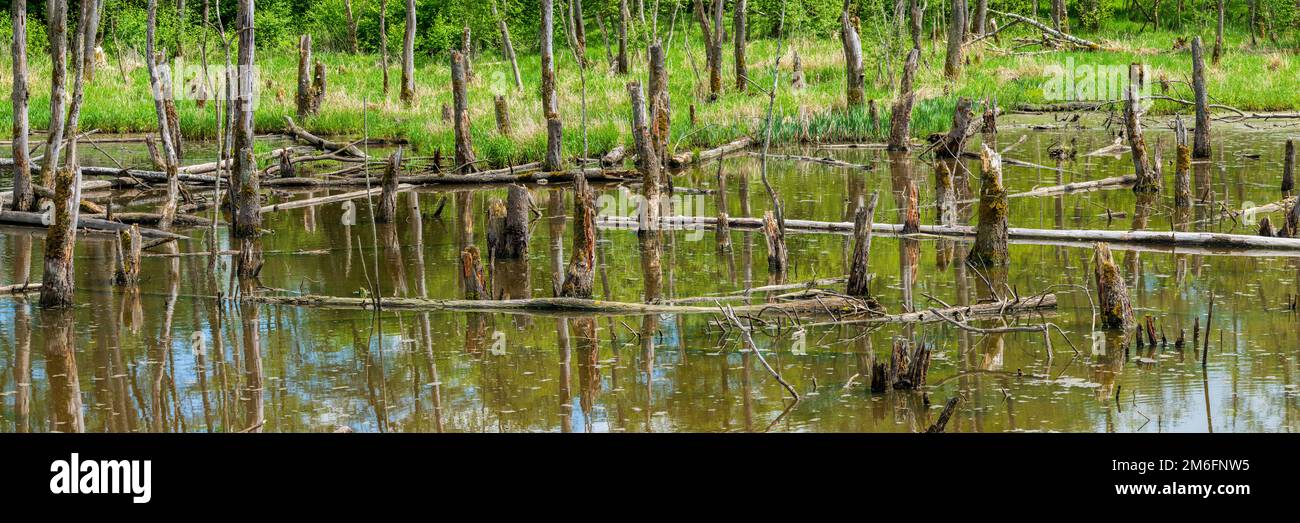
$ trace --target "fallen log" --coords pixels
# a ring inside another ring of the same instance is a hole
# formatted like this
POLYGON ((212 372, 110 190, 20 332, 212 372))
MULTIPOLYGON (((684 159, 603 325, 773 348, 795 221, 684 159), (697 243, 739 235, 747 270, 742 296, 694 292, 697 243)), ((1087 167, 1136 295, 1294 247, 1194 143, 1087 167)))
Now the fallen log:
POLYGON ((586 168, 555 172, 518 172, 512 173, 496 171, 470 174, 422 175, 400 177, 399 181, 406 184, 419 185, 458 184, 542 184, 572 182, 576 173, 582 173, 589 182, 604 182, 627 181, 639 179, 638 173, 634 170, 608 170, 597 168, 586 168))
MULTIPOLYGON (((261 207, 260 212, 265 213, 284 210, 308 207, 362 198, 381 193, 383 189, 376 182, 374 187, 370 189, 320 197, 279 203, 261 207)), ((414 185, 402 184, 397 187, 396 192, 403 192, 414 188, 414 185)))
MULTIPOLYGON (((572 298, 543 298, 504 300, 451 300, 416 298, 383 297, 379 301, 383 310, 437 310, 514 313, 567 313, 615 315, 674 314, 717 314, 717 306, 696 306, 619 302, 572 298)), ((800 299, 783 302, 735 306, 735 312, 746 314, 761 314, 765 311, 814 314, 839 313, 849 314, 862 311, 859 302, 832 295, 819 295, 814 298, 800 299)), ((322 296, 316 295, 288 296, 245 295, 239 298, 245 302, 276 305, 342 309, 371 309, 376 301, 371 298, 322 296)))
POLYGON ((828 322, 804 324, 805 328, 821 326, 849 324, 905 323, 928 323, 945 321, 949 318, 959 318, 963 320, 983 319, 1043 312, 1053 310, 1057 307, 1057 296, 1050 293, 1031 297, 1009 300, 986 302, 963 306, 953 306, 906 313, 828 322))
MULTIPOLYGON (((40 213, 4 210, 0 212, 0 224, 5 224, 46 229, 40 213)), ((86 231, 116 233, 129 229, 131 225, 87 216, 79 216, 78 223, 78 229, 86 231)), ((141 228, 142 237, 156 238, 188 239, 188 237, 154 229, 141 228)))
MULTIPOLYGON (((770 154, 766 156, 770 160, 779 160, 814 163, 835 167, 840 167, 864 170, 873 170, 874 166, 867 164, 858 164, 839 160, 832 158, 828 158, 794 155, 778 155, 770 154)), ((747 155, 755 157, 763 156, 760 152, 750 151, 747 155)))
MULTIPOLYGON (((1276 251, 1300 251, 1300 238, 1265 238, 1249 235, 1191 232, 1157 231, 1124 231, 1008 228, 1008 236, 1012 239, 1087 242, 1105 242, 1123 244, 1160 245, 1214 249, 1270 249, 1276 251)), ((852 233, 854 224, 850 222, 826 222, 786 219, 786 229, 794 231, 852 233)), ((918 233, 942 236, 973 236, 976 228, 968 226, 921 225, 918 233)), ((661 218, 661 226, 674 225, 716 226, 716 217, 672 216, 661 218)), ((636 224, 636 217, 601 216, 596 220, 599 224, 630 228, 636 224)), ((728 223, 731 228, 762 229, 762 219, 755 218, 728 217, 728 223)), ((897 235, 902 234, 903 224, 872 224, 872 232, 897 235)))
POLYGON ((1010 18, 1015 21, 1021 22, 1032 26, 1038 29, 1044 33, 1084 48, 1090 50, 1116 50, 1114 49, 1105 47, 1100 44, 1057 30, 1042 23, 1034 19, 1017 14, 988 9, 988 12, 1010 18))
MULTIPOLYGON (((1042 187, 1020 193, 1008 194, 1008 198, 1053 196, 1070 193, 1092 191, 1115 187, 1124 187, 1135 183, 1137 175, 1122 175, 1124 176, 1113 177, 1097 180, 1042 187)), ((978 202, 978 199, 971 199, 958 202, 963 204, 978 202)))
POLYGON ((26 283, 14 285, 0 286, 0 295, 13 295, 30 293, 39 291, 42 287, 42 283, 26 283))
POLYGON ((726 155, 742 150, 750 146, 754 142, 751 138, 746 136, 712 149, 701 151, 697 154, 694 152, 683 152, 671 157, 668 161, 669 168, 678 169, 693 164, 699 164, 714 160, 726 155))
POLYGON ((296 124, 290 116, 286 115, 284 118, 287 125, 286 134, 322 150, 342 153, 359 158, 369 158, 366 154, 354 144, 334 142, 312 134, 296 124))
MULTIPOLYGON (((112 221, 129 225, 134 224, 138 224, 157 225, 161 219, 161 215, 156 213, 123 212, 121 213, 113 213, 112 217, 112 221)), ((177 226, 188 227, 210 227, 214 224, 210 219, 198 216, 192 215, 177 214, 173 219, 173 224, 177 226)), ((107 216, 103 214, 90 214, 85 216, 91 218, 107 220, 107 216)))

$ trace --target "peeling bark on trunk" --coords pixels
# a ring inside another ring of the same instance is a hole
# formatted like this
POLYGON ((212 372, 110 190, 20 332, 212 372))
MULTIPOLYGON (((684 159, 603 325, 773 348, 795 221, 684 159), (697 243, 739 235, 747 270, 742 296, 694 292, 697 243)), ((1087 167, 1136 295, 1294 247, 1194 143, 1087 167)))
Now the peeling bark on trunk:
POLYGON ((909 53, 901 78, 899 90, 893 105, 891 117, 891 130, 888 142, 888 151, 908 151, 910 147, 910 119, 915 96, 913 88, 913 83, 919 59, 920 48, 913 48, 909 53))
POLYGON ((636 165, 642 176, 642 201, 638 231, 657 230, 659 226, 660 208, 660 183, 662 160, 656 155, 654 139, 647 127, 644 101, 641 86, 636 80, 627 84, 632 114, 632 130, 637 156, 636 165))
POLYGON ((11 97, 13 108, 12 142, 13 170, 13 191, 12 208, 21 211, 36 211, 36 201, 33 193, 29 152, 29 137, 30 131, 28 97, 28 68, 27 59, 26 0, 13 0, 11 6, 11 26, 13 34, 12 53, 13 88, 11 97))
POLYGON ((1200 36, 1193 37, 1191 48, 1193 65, 1193 88, 1195 100, 1196 113, 1194 135, 1193 158, 1200 159, 1210 158, 1211 154, 1210 135, 1211 124, 1208 106, 1208 95, 1205 78, 1205 68, 1201 41, 1200 36))
POLYGON ((400 97, 401 101, 408 107, 414 102, 415 95, 414 66, 414 54, 415 32, 417 23, 416 18, 415 0, 406 0, 405 24, 402 63, 402 83, 400 97))
POLYGON ((982 266, 1008 266, 1008 200, 1002 179, 1001 156, 987 146, 982 146, 981 156, 982 166, 978 224, 974 244, 967 259, 969 263, 982 266))
POLYGON ((947 52, 944 70, 945 77, 954 81, 960 77, 963 64, 963 46, 967 20, 965 0, 952 0, 952 9, 948 32, 947 52))
POLYGON ((593 192, 583 175, 576 175, 575 180, 575 219, 573 227, 573 251, 559 296, 566 298, 581 298, 590 299, 593 294, 595 247, 596 242, 594 223, 595 213, 593 192))
POLYGON ((872 235, 872 228, 874 213, 878 200, 878 193, 873 192, 866 204, 859 207, 854 218, 854 249, 849 274, 846 293, 851 296, 860 297, 869 296, 870 275, 869 270, 869 258, 872 235))
POLYGON ((736 80, 735 86, 737 91, 746 93, 748 85, 748 79, 746 55, 748 24, 747 26, 747 0, 736 0, 733 15, 734 53, 735 74, 736 80))
POLYGON ((553 46, 554 25, 553 20, 553 0, 542 0, 540 47, 541 59, 541 95, 547 130, 547 147, 542 169, 547 172, 559 171, 562 167, 562 124, 558 114, 553 46))
POLYGON ((858 31, 858 18, 850 14, 851 0, 845 0, 841 14, 841 28, 840 33, 845 61, 846 85, 846 96, 847 106, 851 108, 862 105, 865 101, 865 78, 860 37, 858 31))
POLYGON ((1094 266, 1094 272, 1102 324, 1105 328, 1118 329, 1129 329, 1134 323, 1133 311, 1130 301, 1126 284, 1113 258, 1108 243, 1095 243, 1093 260, 1094 266))
POLYGON ((382 189, 379 208, 374 220, 379 223, 395 223, 397 219, 397 198, 402 157, 402 150, 400 147, 389 156, 381 182, 382 189))
POLYGON ((238 238, 251 238, 258 235, 261 224, 259 176, 253 151, 254 137, 253 119, 254 115, 253 100, 255 87, 252 72, 255 59, 254 0, 239 0, 236 26, 239 30, 237 64, 237 90, 233 104, 234 126, 234 162, 231 192, 235 206, 233 234, 238 238))
POLYGON ((463 174, 475 172, 476 157, 473 148, 470 132, 470 118, 468 112, 468 99, 466 91, 466 86, 468 82, 467 61, 465 57, 461 52, 453 50, 451 54, 451 75, 454 110, 453 114, 455 147, 455 159, 457 172, 463 174))

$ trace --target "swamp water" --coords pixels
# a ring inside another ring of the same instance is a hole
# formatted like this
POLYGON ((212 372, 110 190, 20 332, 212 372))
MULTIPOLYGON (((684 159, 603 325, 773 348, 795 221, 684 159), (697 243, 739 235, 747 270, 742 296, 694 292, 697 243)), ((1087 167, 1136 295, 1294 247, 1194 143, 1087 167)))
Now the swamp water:
MULTIPOLYGON (((964 266, 968 242, 922 236, 906 239, 876 234, 871 251, 872 293, 892 313, 1009 295, 1058 294, 1059 308, 1051 313, 1008 319, 1013 324, 1056 323, 1071 341, 1053 333, 1051 356, 1040 333, 976 334, 945 323, 809 326, 801 332, 769 312, 754 334, 768 361, 803 396, 797 405, 737 337, 718 328, 719 315, 570 316, 433 311, 385 312, 377 325, 368 311, 244 304, 215 297, 236 294, 230 255, 210 265, 207 229, 189 229, 176 257, 146 256, 138 294, 112 287, 113 249, 107 235, 82 235, 76 251, 77 308, 67 312, 43 312, 34 297, 0 299, 0 431, 330 432, 344 426, 356 431, 835 431, 910 432, 928 428, 948 398, 961 396, 949 432, 1052 431, 1119 432, 1198 431, 1292 431, 1299 428, 1297 358, 1300 318, 1288 305, 1300 291, 1300 256, 1260 256, 1113 245, 1140 321, 1150 314, 1170 344, 1142 349, 1093 332, 1091 245, 1013 243, 1006 273, 964 266), (872 360, 886 359, 898 338, 935 344, 926 393, 898 391, 872 395, 867 387, 872 360), (1215 297, 1205 370, 1201 364, 1211 292, 1215 297), (1180 329, 1186 332, 1187 347, 1173 348, 1180 329), (1192 328, 1199 318, 1201 338, 1192 346, 1192 328)), ((372 228, 366 200, 358 200, 357 226, 344 227, 338 203, 265 214, 263 292, 361 296, 377 266, 384 295, 460 299, 459 252, 467 241, 484 248, 486 203, 506 190, 457 187, 402 193, 397 223, 372 228)), ((1204 201, 1184 217, 1172 207, 1172 134, 1153 118, 1146 139, 1165 144, 1165 190, 1146 212, 1144 227, 1246 233, 1256 230, 1218 211, 1278 201, 1283 141, 1300 133, 1293 123, 1216 128, 1214 160, 1193 167, 1193 194, 1204 201)), ((922 223, 936 223, 934 167, 913 157, 907 167, 877 149, 778 150, 873 165, 870 172, 773 159, 769 178, 785 199, 787 219, 850 221, 858 199, 879 192, 876 223, 898 223, 908 176, 919 186, 922 223)), ((771 283, 761 233, 733 230, 726 250, 709 228, 664 233, 661 282, 665 299, 723 295, 771 283)), ((1028 136, 1005 157, 1051 166, 1048 150, 1055 143, 1073 144, 1079 157, 1064 162, 1065 172, 1006 165, 1004 178, 1009 192, 1132 173, 1130 157, 1084 157, 1114 139, 1098 120, 1064 129, 1049 118, 1022 118, 1002 121, 1002 147, 1028 136)), ((485 267, 495 295, 550 297, 571 250, 573 202, 571 185, 532 186, 535 203, 528 259, 485 267)), ((1136 196, 1126 188, 1010 201, 1011 227, 1128 230, 1134 227, 1136 196)), ((677 175, 684 214, 715 216, 721 201, 732 217, 761 215, 769 207, 755 158, 738 154, 721 163, 726 199, 720 197, 716 162, 677 175)), ((596 298, 642 302, 645 283, 635 231, 601 228, 597 250, 596 298)), ((844 276, 852 248, 849 235, 789 233, 790 283, 844 276)), ((0 227, 0 284, 40 281, 43 230, 0 227)), ((152 211, 154 194, 113 196, 115 209, 152 211)), ((102 148, 133 165, 148 165, 140 147, 106 144, 102 148)), ((979 177, 958 173, 958 198, 976 198, 979 177)), ((192 144, 188 164, 212 156, 212 145, 192 144)), ((326 195, 320 190, 277 192, 277 201, 326 195)), ((86 164, 112 165, 109 158, 83 146, 86 164)), ((974 204, 962 204, 958 221, 974 225, 974 204)), ((616 196, 623 188, 598 184, 597 195, 616 196)), ((221 228, 218 245, 234 248, 221 228)), ((830 320, 805 316, 803 325, 830 320)))

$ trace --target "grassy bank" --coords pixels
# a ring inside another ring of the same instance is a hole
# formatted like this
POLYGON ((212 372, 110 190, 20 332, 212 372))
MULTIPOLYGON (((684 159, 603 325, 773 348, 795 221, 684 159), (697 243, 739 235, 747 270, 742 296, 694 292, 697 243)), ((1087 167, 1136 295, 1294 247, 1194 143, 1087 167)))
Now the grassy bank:
MULTIPOLYGON (((943 42, 926 42, 912 129, 916 137, 947 129, 955 96, 996 97, 1005 108, 1021 102, 1050 103, 1043 91, 1053 67, 1101 65, 1121 67, 1137 60, 1148 65, 1148 76, 1158 81, 1153 92, 1190 100, 1190 50, 1174 45, 1185 33, 1138 31, 1138 26, 1116 21, 1101 33, 1081 36, 1104 42, 1118 51, 1012 54, 978 44, 968 50, 969 64, 956 84, 942 79, 943 42)), ((368 125, 370 136, 407 139, 423 153, 452 151, 451 125, 441 120, 441 107, 451 104, 449 68, 445 57, 417 57, 417 101, 408 109, 398 101, 400 66, 393 56, 389 96, 384 97, 378 56, 317 52, 329 72, 329 90, 320 115, 299 123, 319 134, 359 136, 368 125)), ((881 140, 893 86, 884 64, 892 64, 896 75, 901 56, 885 55, 869 41, 864 42, 868 77, 868 97, 880 101, 882 123, 873 125, 864 111, 844 111, 843 55, 838 40, 831 36, 802 35, 787 42, 776 109, 778 120, 773 134, 777 143, 797 142, 805 133, 822 142, 881 140), (796 92, 789 87, 791 46, 799 52, 809 87, 796 92)), ((760 129, 768 98, 753 86, 770 87, 776 40, 753 40, 748 49, 752 87, 744 93, 735 90, 729 43, 724 51, 723 94, 715 103, 703 103, 707 72, 697 26, 679 23, 668 56, 673 113, 672 146, 677 152, 709 147, 760 129), (688 106, 696 106, 697 125, 688 123, 688 106), (683 42, 684 30, 694 37, 683 42)), ((543 156, 545 135, 538 91, 539 56, 519 50, 525 86, 516 92, 509 65, 492 50, 475 57, 470 99, 474 144, 480 158, 494 165, 532 161, 543 156), (493 96, 505 94, 515 129, 512 138, 497 133, 493 112, 493 96)), ((1295 110, 1300 107, 1300 92, 1293 85, 1300 73, 1300 61, 1292 51, 1246 48, 1244 34, 1229 34, 1226 55, 1219 65, 1209 67, 1207 78, 1212 101, 1247 110, 1295 110)), ((147 132, 156 128, 146 72, 139 56, 110 56, 87 91, 81 126, 105 133, 147 132)), ((635 53, 633 75, 619 76, 608 72, 602 36, 595 30, 588 35, 587 128, 589 154, 597 155, 618 144, 630 145, 627 80, 645 77, 644 52, 635 53)), ((284 130, 284 116, 294 115, 297 52, 261 50, 258 54, 260 98, 255 120, 258 132, 269 133, 284 130)), ((562 36, 556 38, 566 157, 582 155, 582 90, 577 65, 562 36)), ((33 128, 43 129, 48 121, 49 57, 34 55, 31 112, 33 128)), ((178 103, 183 134, 195 140, 214 135, 213 103, 201 110, 190 100, 178 103)), ((0 93, 12 89, 8 53, 1 59, 0 93)), ((1012 37, 1029 35, 1008 29, 1002 36, 1001 49, 1013 48, 1012 37)), ((1158 101, 1155 112, 1188 111, 1187 107, 1158 101)), ((214 72, 223 58, 216 50, 208 55, 214 72)), ((0 103, 0 119, 11 119, 11 105, 0 103)), ((1207 54, 1214 38, 1206 28, 1207 54)), ((191 50, 191 66, 197 66, 197 51, 191 50)))

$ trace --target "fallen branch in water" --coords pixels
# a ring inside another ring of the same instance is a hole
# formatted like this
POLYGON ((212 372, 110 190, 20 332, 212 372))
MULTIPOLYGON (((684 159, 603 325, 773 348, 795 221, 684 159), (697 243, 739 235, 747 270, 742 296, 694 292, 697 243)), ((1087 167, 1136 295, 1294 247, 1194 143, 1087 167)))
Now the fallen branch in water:
MULTIPOLYGON (((1045 197, 1077 192, 1083 192, 1114 188, 1121 188, 1130 186, 1136 182, 1136 175, 1122 175, 1124 176, 1113 177, 1097 180, 1042 187, 1021 193, 1009 194, 1007 198, 1030 197, 1045 197)), ((971 203, 978 202, 978 199, 968 199, 957 203, 971 203)))
MULTIPOLYGON (((43 222, 41 213, 13 211, 0 211, 0 224, 4 224, 45 229, 49 227, 43 222)), ((91 232, 99 232, 116 233, 131 228, 127 224, 84 216, 80 216, 77 223, 78 229, 91 232)), ((188 239, 188 237, 160 230, 141 228, 141 236, 155 238, 188 239)))
POLYGON ((42 287, 42 283, 27 283, 23 284, 0 286, 0 295, 13 295, 30 293, 39 291, 42 287))
POLYGON ((935 424, 934 424, 925 431, 927 433, 944 433, 946 426, 952 415, 959 400, 959 396, 955 396, 949 399, 935 424))
MULTIPOLYGON (((376 187, 371 189, 351 192, 321 197, 292 201, 269 205, 261 207, 260 212, 265 213, 283 210, 310 207, 355 199, 364 198, 372 195, 376 195, 382 193, 382 187, 376 187)), ((413 185, 406 184, 398 185, 397 192, 402 192, 414 189, 413 185)))
MULTIPOLYGON (((814 163, 834 167, 840 167, 864 170, 872 170, 874 166, 867 164, 859 164, 828 158, 794 155, 780 155, 768 154, 767 158, 773 160, 781 160, 801 162, 814 163)), ((761 156, 760 152, 751 151, 747 155, 755 157, 761 156)))
POLYGON ((749 328, 744 325, 737 317, 733 307, 718 304, 718 308, 722 311, 725 316, 740 333, 745 344, 752 353, 754 353, 762 364, 774 377, 793 397, 796 402, 800 401, 800 396, 794 388, 787 382, 780 375, 767 361, 753 340, 749 328))
POLYGON ((675 169, 684 167, 693 164, 700 164, 720 158, 725 155, 742 150, 750 146, 754 141, 749 137, 743 137, 734 141, 712 149, 701 151, 697 154, 692 151, 684 152, 671 157, 667 163, 669 167, 675 169))
POLYGON ((286 130, 288 134, 319 149, 329 151, 343 153, 358 158, 367 159, 368 155, 353 144, 345 144, 331 141, 312 134, 296 124, 291 117, 286 115, 285 119, 287 126, 286 130))
POLYGON ((959 316, 969 320, 973 319, 1009 316, 1053 310, 1057 307, 1057 295, 1049 293, 1044 295, 1025 298, 981 303, 965 306, 954 306, 938 309, 931 309, 901 314, 809 324, 804 327, 850 324, 903 323, 926 323, 943 321, 948 317, 959 316))

